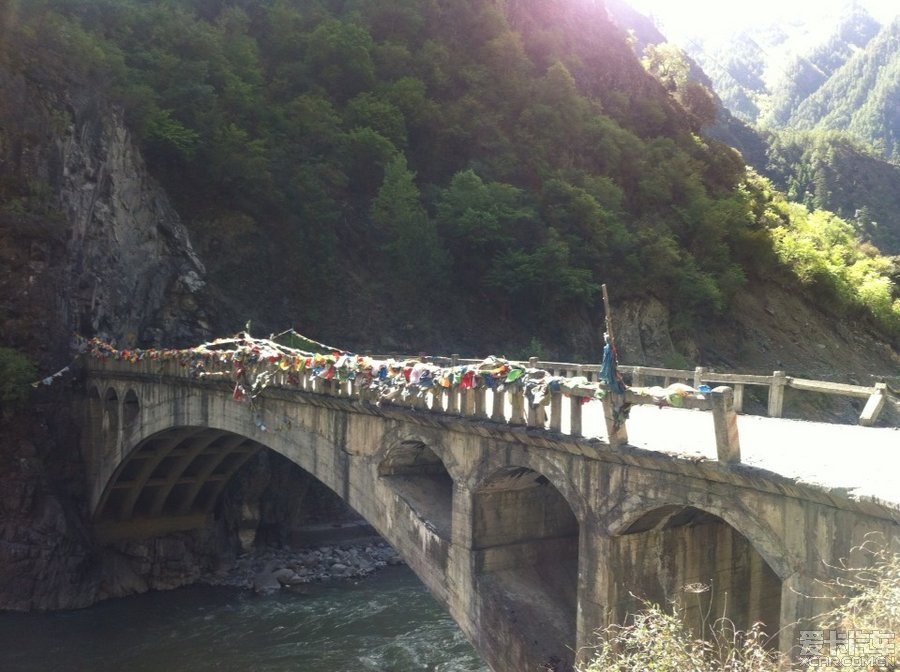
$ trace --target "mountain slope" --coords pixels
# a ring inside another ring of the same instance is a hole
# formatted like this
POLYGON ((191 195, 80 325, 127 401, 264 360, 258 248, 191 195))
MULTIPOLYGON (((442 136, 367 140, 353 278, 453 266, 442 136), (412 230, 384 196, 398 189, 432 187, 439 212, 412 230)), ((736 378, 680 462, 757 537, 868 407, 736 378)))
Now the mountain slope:
MULTIPOLYGON (((699 89, 675 90, 646 72, 601 3, 590 0, 467 2, 388 0, 379 3, 95 0, 56 0, 46 5, 21 4, 14 28, 31 59, 22 65, 27 70, 42 60, 106 83, 106 92, 121 104, 146 156, 182 214, 214 285, 228 298, 224 321, 241 328, 248 318, 262 329, 280 329, 287 322, 349 346, 495 349, 550 342, 559 355, 597 349, 600 282, 613 284, 621 301, 657 300, 671 313, 675 347, 694 352, 703 326, 716 319, 727 325, 734 300, 752 278, 775 273, 805 292, 807 280, 793 274, 790 259, 778 261, 772 231, 793 216, 747 175, 739 157, 725 145, 697 136, 709 119, 709 98, 699 89)), ((866 314, 865 300, 851 293, 837 303, 849 315, 866 314)))
MULTIPOLYGON (((827 218, 829 237, 817 236, 808 224, 824 216, 795 211, 766 182, 749 174, 733 151, 694 133, 699 121, 664 85, 646 73, 598 2, 363 0, 49 0, 0 4, 0 364, 32 358, 41 374, 22 366, 14 389, 32 394, 30 406, 16 407, 3 397, 0 432, 0 608, 80 607, 101 598, 190 582, 217 557, 247 511, 259 510, 262 464, 226 495, 216 531, 101 548, 92 540, 79 437, 77 372, 34 390, 29 383, 72 362, 71 332, 114 339, 127 346, 186 344, 251 324, 256 333, 290 326, 345 348, 580 358, 598 358, 603 335, 598 283, 611 283, 621 355, 628 363, 662 364, 675 359, 730 368, 866 378, 898 370, 898 356, 885 341, 898 333, 883 259, 857 243, 841 223, 827 218), (854 292, 854 282, 872 290, 867 297, 854 292)), ((280 462, 273 465, 272 491, 305 492, 280 462)))
MULTIPOLYGON (((822 92, 826 84, 849 62, 865 49, 881 28, 880 24, 862 9, 855 9, 841 19, 833 33, 823 42, 805 53, 798 54, 777 77, 770 76, 768 88, 771 94, 766 110, 759 120, 760 124, 766 127, 790 127, 796 123, 794 116, 796 108, 818 92, 822 92)), ((826 91, 820 94, 822 100, 831 100, 826 91)), ((777 70, 777 66, 769 63, 768 71, 777 70)))
POLYGON ((889 159, 900 163, 900 17, 890 25, 885 27, 867 44, 866 48, 856 53, 824 82, 818 90, 800 103, 788 118, 786 125, 796 128, 816 128, 826 130, 844 130, 877 148, 889 159))
MULTIPOLYGON (((890 98, 900 78, 893 73, 895 25, 878 32, 879 24, 863 11, 848 14, 829 38, 796 61, 812 72, 811 95, 801 95, 797 79, 781 79, 782 98, 774 97, 788 128, 759 132, 737 120, 728 109, 719 109, 717 122, 704 130, 706 134, 739 149, 747 163, 769 178, 792 199, 811 207, 833 211, 854 224, 861 235, 887 254, 900 254, 900 170, 865 144, 875 141, 883 150, 892 148, 891 118, 900 113, 900 102, 890 98), (794 109, 793 101, 805 99, 794 109)), ((715 48, 716 41, 687 41, 688 48, 702 60, 714 75, 712 79, 692 60, 689 77, 706 86, 716 86, 724 101, 743 118, 756 119, 761 115, 758 106, 769 98, 766 81, 772 81, 773 43, 782 49, 803 26, 781 25, 773 34, 747 30, 733 37, 726 47, 715 48)), ((666 42, 666 38, 649 20, 632 9, 624 0, 611 0, 609 9, 619 24, 634 35, 637 49, 666 42)))
POLYGON ((769 145, 767 165, 763 169, 775 182, 783 187, 789 197, 810 207, 833 211, 854 224, 865 239, 870 241, 886 254, 900 255, 900 166, 885 161, 857 141, 843 133, 825 132, 782 131, 767 134, 769 145))

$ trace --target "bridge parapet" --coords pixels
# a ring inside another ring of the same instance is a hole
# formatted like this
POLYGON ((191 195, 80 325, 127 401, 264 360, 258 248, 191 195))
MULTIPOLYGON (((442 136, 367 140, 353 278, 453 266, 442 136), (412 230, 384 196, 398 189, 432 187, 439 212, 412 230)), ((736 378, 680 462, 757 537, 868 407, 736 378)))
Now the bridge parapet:
MULTIPOLYGON (((893 399, 895 404, 900 404, 886 382, 876 380, 870 385, 863 385, 811 379, 788 375, 785 371, 774 371, 771 375, 752 374, 732 372, 721 372, 705 367, 696 367, 692 369, 678 369, 632 365, 619 365, 619 371, 629 376, 633 387, 642 388, 651 380, 659 380, 665 388, 672 382, 682 382, 692 384, 696 389, 703 385, 728 385, 733 388, 735 409, 737 413, 742 413, 745 387, 750 386, 768 388, 767 413, 768 417, 782 417, 784 410, 784 390, 789 388, 804 392, 810 392, 867 400, 859 417, 859 425, 872 426, 878 421, 889 400, 893 399)), ((536 364, 557 375, 584 375, 590 379, 598 374, 598 365, 547 361, 536 364)))
POLYGON ((468 419, 543 430, 576 438, 584 437, 583 404, 599 400, 603 407, 605 438, 612 448, 628 443, 626 422, 629 408, 634 405, 673 406, 711 411, 718 459, 723 464, 738 464, 741 460, 734 391, 726 386, 713 389, 676 385, 665 388, 629 388, 622 396, 611 392, 606 382, 590 380, 591 368, 584 364, 572 369, 541 368, 535 357, 527 363, 497 359, 471 360, 428 358, 375 359, 345 354, 317 366, 314 357, 285 354, 280 350, 259 350, 252 358, 232 352, 160 351, 149 357, 142 351, 93 350, 94 357, 102 360, 106 369, 120 376, 155 377, 187 383, 219 381, 232 385, 234 399, 251 403, 263 389, 297 390, 318 395, 355 400, 376 406, 391 405, 468 419), (385 382, 377 374, 385 368, 394 375, 385 382))

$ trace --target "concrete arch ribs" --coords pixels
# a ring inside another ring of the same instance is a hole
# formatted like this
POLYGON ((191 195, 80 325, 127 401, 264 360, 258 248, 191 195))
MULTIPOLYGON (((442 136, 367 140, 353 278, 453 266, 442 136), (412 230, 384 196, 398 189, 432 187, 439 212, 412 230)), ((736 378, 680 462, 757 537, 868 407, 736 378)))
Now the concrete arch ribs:
MULTIPOLYGON (((194 476, 195 480, 190 485, 176 511, 177 515, 186 515, 195 510, 195 504, 204 485, 208 483, 213 474, 229 455, 238 450, 243 444, 251 442, 245 437, 231 434, 223 449, 210 456, 208 460, 194 476)), ((258 448, 248 452, 248 458, 255 452, 258 448)))
POLYGON ((135 479, 131 482, 130 487, 119 511, 118 518, 123 521, 133 517, 138 500, 156 468, 170 453, 174 449, 184 441, 209 430, 204 430, 200 428, 182 428, 165 435, 153 452, 143 456, 140 448, 132 454, 126 462, 137 459, 143 459, 143 464, 135 479))
MULTIPOLYGON (((159 486, 149 511, 150 516, 157 516, 162 514, 170 495, 177 484, 182 481, 185 472, 191 464, 197 458, 212 445, 224 437, 218 433, 211 433, 210 435, 191 442, 190 447, 185 448, 183 453, 177 459, 176 463, 171 466, 163 484, 159 486)), ((242 442, 238 436, 237 438, 231 438, 230 442, 238 446, 242 442)), ((230 451, 230 447, 226 446, 222 448, 226 453, 230 451)))

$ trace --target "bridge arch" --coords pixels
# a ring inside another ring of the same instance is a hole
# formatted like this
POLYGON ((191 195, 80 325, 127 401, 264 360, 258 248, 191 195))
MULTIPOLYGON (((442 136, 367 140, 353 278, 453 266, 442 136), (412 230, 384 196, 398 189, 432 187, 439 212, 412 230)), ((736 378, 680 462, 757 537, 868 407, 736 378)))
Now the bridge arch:
POLYGON ((377 468, 379 480, 385 483, 422 519, 423 523, 443 540, 450 541, 452 537, 452 518, 454 491, 454 480, 442 456, 450 454, 439 445, 426 443, 426 438, 419 436, 411 436, 393 442, 381 452, 377 468))
POLYGON ((751 543, 754 548, 782 581, 794 573, 790 553, 785 543, 764 520, 745 511, 739 501, 733 497, 718 498, 685 496, 664 496, 658 497, 646 498, 641 497, 636 505, 628 507, 628 512, 614 511, 609 517, 608 532, 613 536, 621 536, 628 533, 629 528, 637 529, 641 520, 649 521, 653 516, 666 517, 666 511, 693 508, 706 512, 720 519, 734 529, 751 543))
POLYGON ((94 522, 108 530, 119 521, 128 521, 129 527, 141 529, 147 534, 174 529, 188 529, 202 523, 215 506, 219 495, 232 477, 247 460, 263 447, 255 441, 231 432, 200 427, 178 427, 156 433, 140 441, 124 457, 111 476, 94 512, 94 522))
POLYGON ((555 665, 552 669, 572 669, 577 635, 579 551, 581 526, 576 512, 561 490, 544 474, 529 467, 506 466, 496 469, 480 482, 473 492, 472 509, 472 543, 474 554, 474 582, 482 599, 481 613, 486 639, 478 644, 498 658, 509 660, 510 652, 499 650, 511 640, 520 639, 524 648, 515 652, 522 660, 511 660, 508 669, 528 669, 526 665, 538 661, 555 665), (512 638, 509 629, 514 629, 518 635, 512 638))
POLYGON ((246 459, 259 450, 270 449, 291 461, 332 491, 367 521, 399 552, 440 603, 448 604, 447 567, 450 555, 450 510, 445 511, 446 527, 434 526, 431 515, 422 515, 392 489, 390 471, 419 466, 414 455, 424 456, 445 483, 449 481, 452 507, 452 482, 439 456, 448 454, 436 441, 425 445, 426 437, 408 436, 383 450, 384 422, 378 415, 348 413, 326 406, 287 404, 267 399, 258 401, 255 416, 246 405, 235 403, 230 394, 212 395, 183 386, 166 399, 144 394, 139 418, 134 431, 123 438, 122 454, 110 455, 96 467, 96 480, 100 485, 93 504, 95 528, 101 539, 111 540, 199 528, 207 525, 218 496, 246 459), (265 428, 262 421, 278 418, 277 426, 265 428), (209 458, 205 468, 197 456, 209 458))
POLYGON ((119 395, 114 386, 109 386, 104 393, 102 401, 102 432, 106 440, 105 450, 110 451, 115 449, 119 440, 120 418, 119 395))
POLYGON ((569 456, 555 452, 524 449, 517 447, 510 450, 496 449, 491 448, 482 463, 470 471, 464 481, 466 488, 473 492, 478 491, 483 485, 494 477, 499 470, 507 468, 511 465, 533 471, 544 477, 562 496, 581 525, 592 514, 588 499, 588 493, 571 479, 567 469, 569 456))
POLYGON ((140 417, 140 401, 136 391, 132 388, 128 388, 122 401, 122 424, 124 433, 130 433, 134 428, 140 417))
POLYGON ((612 564, 620 569, 621 575, 629 577, 629 585, 621 585, 616 610, 620 619, 641 606, 629 593, 664 606, 675 602, 683 612, 686 623, 698 633, 724 616, 739 630, 747 630, 757 622, 764 623, 770 646, 777 649, 781 618, 783 585, 790 572, 786 553, 772 556, 771 549, 780 545, 763 524, 742 513, 737 505, 703 503, 695 505, 682 501, 675 503, 650 503, 613 525, 612 564))
MULTIPOLYGON (((338 494, 342 494, 339 469, 332 464, 317 463, 317 452, 332 454, 340 448, 326 430, 316 431, 306 428, 294 431, 288 418, 283 422, 284 428, 264 429, 245 405, 235 403, 230 397, 211 398, 200 390, 186 390, 173 410, 172 399, 161 399, 148 403, 149 397, 136 392, 135 396, 139 401, 139 417, 134 424, 133 431, 123 439, 121 459, 123 463, 150 438, 167 432, 182 431, 201 428, 241 436, 265 448, 269 448, 283 455, 309 473, 313 475, 338 494)), ((110 470, 100 476, 105 484, 114 475, 110 470)), ((261 417, 265 417, 265 408, 260 408, 261 417)))

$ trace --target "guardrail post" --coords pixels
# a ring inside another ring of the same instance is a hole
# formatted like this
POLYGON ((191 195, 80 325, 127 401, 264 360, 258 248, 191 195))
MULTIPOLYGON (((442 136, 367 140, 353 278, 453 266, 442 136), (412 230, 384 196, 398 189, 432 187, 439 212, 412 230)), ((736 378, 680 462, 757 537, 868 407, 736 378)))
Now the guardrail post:
POLYGON ((440 386, 435 386, 430 389, 431 395, 431 403, 430 410, 434 412, 443 413, 443 400, 444 388, 440 386))
POLYGON ((533 394, 530 390, 526 395, 527 405, 526 414, 528 426, 542 428, 545 426, 546 418, 544 407, 540 405, 535 405, 533 401, 533 394))
POLYGON ((706 367, 699 367, 699 366, 695 368, 693 381, 693 385, 694 389, 698 389, 703 382, 703 378, 707 372, 706 367))
POLYGON ((447 391, 448 399, 446 413, 453 415, 458 415, 460 411, 460 396, 461 392, 457 386, 451 386, 447 391))
POLYGON ((525 423, 524 404, 525 401, 524 388, 514 386, 509 389, 510 400, 512 409, 511 413, 510 424, 518 424, 520 425, 525 423))
POLYGON ((476 404, 475 403, 475 390, 471 388, 460 391, 460 401, 461 407, 460 412, 463 417, 471 417, 475 415, 476 404))
POLYGON ((607 393, 602 402, 609 444, 612 447, 617 447, 628 442, 627 430, 624 421, 620 425, 616 426, 614 414, 613 402, 611 393, 607 393))
POLYGON ((577 396, 572 395, 570 398, 570 435, 574 437, 582 437, 582 398, 577 396))
POLYGON ((493 400, 492 407, 491 420, 497 422, 504 423, 506 422, 505 411, 506 392, 498 389, 498 387, 494 387, 492 391, 493 400))
POLYGON ((474 394, 474 412, 473 414, 476 418, 483 419, 487 418, 485 403, 485 388, 477 388, 472 391, 474 394))
POLYGON ((734 409, 736 413, 742 413, 743 409, 743 405, 744 385, 739 383, 734 385, 734 395, 733 399, 734 409))
POLYGON ((550 431, 561 432, 562 400, 562 393, 559 391, 554 391, 550 393, 550 431))
MULTIPOLYGON (((460 391, 458 385, 451 385, 447 390, 448 399, 446 413, 454 415, 459 414, 460 402, 460 391)), ((451 354, 450 361, 451 368, 454 369, 458 366, 459 354, 451 354)))
POLYGON ((734 407, 734 401, 733 390, 729 387, 722 386, 714 389, 711 394, 713 405, 713 413, 718 461, 724 464, 737 464, 741 463, 741 457, 736 413, 734 407))
POLYGON ((634 366, 632 372, 632 387, 644 387, 644 378, 643 374, 642 367, 638 366, 634 366))
POLYGON ((768 409, 768 416, 776 418, 782 417, 785 387, 787 382, 785 371, 774 371, 772 381, 769 388, 768 409))
POLYGON ((876 383, 872 394, 867 401, 859 419, 859 424, 863 426, 872 426, 876 421, 881 411, 885 404, 886 399, 885 394, 887 386, 886 383, 876 383))
POLYGON ((428 393, 426 389, 416 385, 413 390, 415 394, 414 395, 415 402, 413 407, 420 410, 428 410, 427 397, 428 393))

